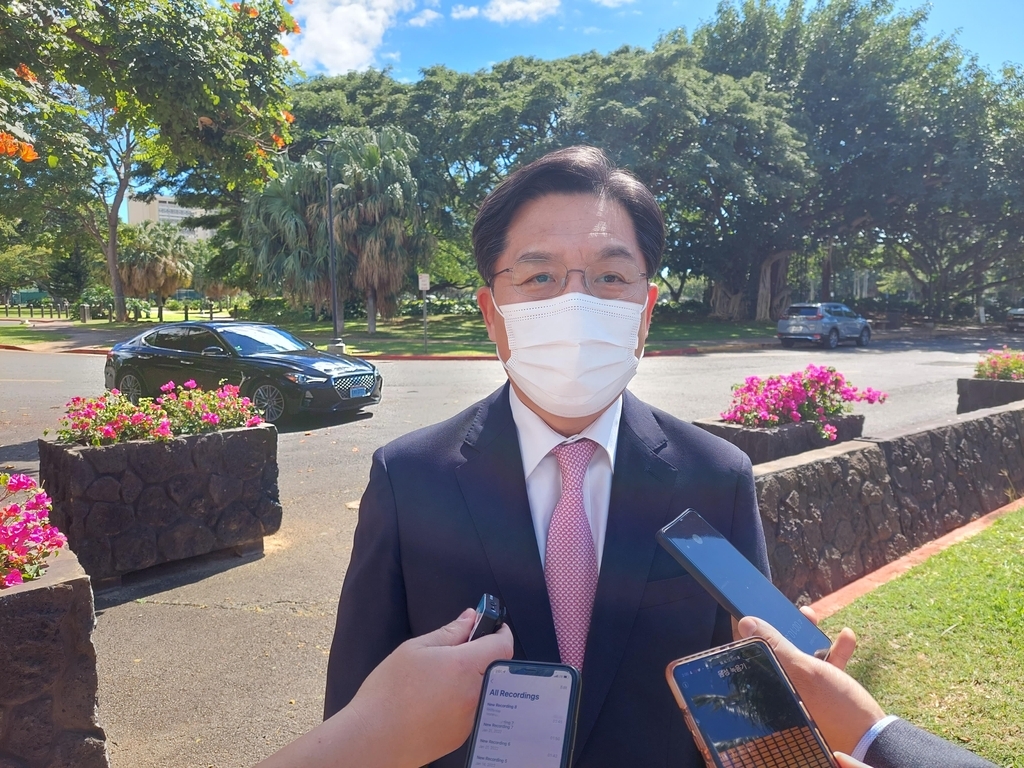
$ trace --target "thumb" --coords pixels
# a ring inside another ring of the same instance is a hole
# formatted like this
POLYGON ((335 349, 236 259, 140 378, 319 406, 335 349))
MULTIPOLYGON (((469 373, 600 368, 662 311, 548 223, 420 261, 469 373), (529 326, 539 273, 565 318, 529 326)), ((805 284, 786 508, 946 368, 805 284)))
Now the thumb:
POLYGON ((458 653, 464 662, 477 670, 482 674, 491 662, 501 659, 512 659, 514 648, 512 632, 507 625, 503 625, 498 631, 482 637, 453 649, 452 653, 458 653))
POLYGON ((414 644, 418 647, 454 646, 464 643, 469 639, 475 616, 474 609, 466 608, 458 618, 434 631, 421 636, 415 639, 414 644))
POLYGON ((760 637, 775 651, 787 651, 791 648, 796 651, 794 646, 776 629, 772 625, 765 621, 752 616, 747 616, 740 620, 738 627, 740 636, 744 638, 755 637, 760 637))
POLYGON ((855 759, 844 753, 840 752, 835 752, 834 754, 836 761, 841 768, 868 768, 870 767, 860 761, 855 759))

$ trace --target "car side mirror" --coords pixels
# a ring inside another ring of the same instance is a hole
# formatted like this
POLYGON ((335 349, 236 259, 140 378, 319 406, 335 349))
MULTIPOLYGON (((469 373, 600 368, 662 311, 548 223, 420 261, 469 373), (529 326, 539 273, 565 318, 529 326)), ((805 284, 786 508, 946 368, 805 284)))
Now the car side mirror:
POLYGON ((208 346, 202 350, 202 356, 225 356, 226 352, 220 347, 216 346, 208 346))
POLYGON ((305 341, 306 345, 310 348, 315 348, 315 342, 308 340, 305 341))

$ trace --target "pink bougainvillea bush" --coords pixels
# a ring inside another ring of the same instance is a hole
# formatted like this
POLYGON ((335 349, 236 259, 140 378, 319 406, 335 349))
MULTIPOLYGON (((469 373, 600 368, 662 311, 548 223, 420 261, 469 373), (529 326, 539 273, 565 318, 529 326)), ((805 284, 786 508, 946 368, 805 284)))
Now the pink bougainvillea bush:
POLYGON ((161 387, 162 395, 154 399, 142 398, 137 406, 116 389, 94 398, 76 397, 66 404, 66 413, 56 433, 60 442, 90 445, 105 445, 132 440, 166 440, 177 435, 202 433, 237 427, 258 425, 263 421, 248 397, 239 396, 239 387, 225 384, 215 390, 201 390, 194 381, 190 380, 179 386, 172 381, 161 387))
POLYGON ((762 379, 755 376, 748 377, 744 383, 733 386, 733 399, 729 409, 720 415, 723 420, 756 428, 773 427, 789 423, 812 422, 822 437, 835 441, 838 432, 828 419, 848 413, 852 402, 882 403, 887 399, 887 395, 871 388, 861 390, 848 384, 844 376, 834 368, 811 365, 801 371, 762 379))
POLYGON ((48 522, 52 507, 50 498, 31 477, 19 474, 12 475, 0 474, 0 589, 38 578, 44 570, 45 557, 67 546, 66 536, 48 522))
POLYGON ((1024 351, 1011 349, 1005 346, 1000 350, 990 349, 977 364, 975 370, 975 378, 1018 381, 1024 381, 1024 351))

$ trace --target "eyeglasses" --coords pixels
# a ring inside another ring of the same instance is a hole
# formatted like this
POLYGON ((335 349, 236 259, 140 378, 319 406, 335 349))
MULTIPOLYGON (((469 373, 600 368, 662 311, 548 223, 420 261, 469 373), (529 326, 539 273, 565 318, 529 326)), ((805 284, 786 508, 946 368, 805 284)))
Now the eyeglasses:
POLYGON ((521 295, 533 300, 549 299, 559 295, 565 288, 570 272, 582 273, 585 290, 594 297, 605 299, 629 299, 635 297, 647 284, 647 274, 640 271, 634 262, 623 259, 604 260, 588 266, 585 270, 569 269, 561 262, 549 259, 523 259, 515 263, 512 267, 495 273, 490 283, 493 288, 494 278, 506 273, 510 274, 513 289, 521 295))

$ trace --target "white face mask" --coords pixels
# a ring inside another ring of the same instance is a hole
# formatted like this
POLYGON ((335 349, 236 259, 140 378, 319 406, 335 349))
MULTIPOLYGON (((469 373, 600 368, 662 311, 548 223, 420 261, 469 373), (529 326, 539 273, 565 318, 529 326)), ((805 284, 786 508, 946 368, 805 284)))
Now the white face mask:
POLYGON ((636 353, 639 329, 646 305, 628 301, 601 299, 582 293, 569 293, 545 300, 506 304, 496 308, 504 320, 511 355, 504 365, 509 376, 534 403, 549 413, 566 418, 582 417, 600 412, 616 399, 634 375, 639 362, 636 353))

